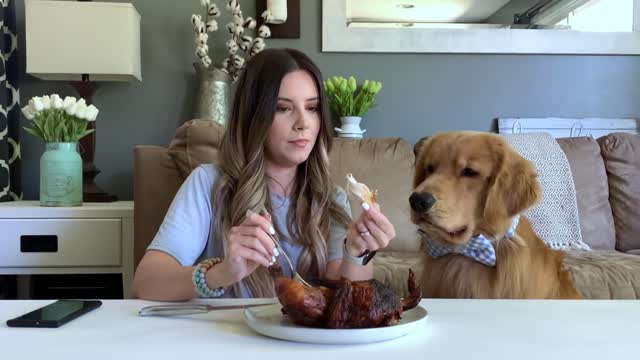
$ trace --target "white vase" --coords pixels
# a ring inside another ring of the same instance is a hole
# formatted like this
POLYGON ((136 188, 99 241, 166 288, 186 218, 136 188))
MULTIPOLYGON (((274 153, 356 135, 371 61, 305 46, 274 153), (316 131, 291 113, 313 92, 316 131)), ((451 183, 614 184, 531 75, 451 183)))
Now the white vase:
POLYGON ((341 128, 333 128, 338 133, 338 137, 349 138, 363 138, 363 133, 367 131, 360 128, 360 123, 363 117, 355 116, 344 116, 340 117, 341 123, 341 128))

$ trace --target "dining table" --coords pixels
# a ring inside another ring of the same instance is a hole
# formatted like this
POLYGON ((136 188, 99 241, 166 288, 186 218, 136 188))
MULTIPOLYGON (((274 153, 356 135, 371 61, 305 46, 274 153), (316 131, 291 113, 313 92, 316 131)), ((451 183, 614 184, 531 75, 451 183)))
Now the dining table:
MULTIPOLYGON (((334 330, 291 326, 292 334, 303 334, 307 331, 315 331, 314 336, 304 341, 276 337, 255 330, 248 319, 249 312, 268 307, 280 308, 277 299, 195 299, 178 305, 246 306, 252 304, 265 305, 250 308, 214 309, 204 313, 167 316, 140 316, 140 310, 150 306, 176 304, 131 299, 121 300, 103 300, 100 307, 57 328, 20 328, 7 326, 5 321, 49 304, 55 300, 0 300, 0 359, 94 360, 141 359, 194 359, 287 359, 310 360, 361 359, 365 360, 454 359, 476 360, 519 359, 569 359, 592 360, 640 359, 640 302, 633 300, 509 300, 425 299, 418 305, 425 315, 411 327, 408 333, 383 341, 368 341, 370 335, 391 330, 382 328, 334 330), (347 336, 360 341, 352 344, 327 343, 327 339, 341 339, 347 336)), ((275 315, 283 318, 274 328, 287 325, 286 315, 275 315)))

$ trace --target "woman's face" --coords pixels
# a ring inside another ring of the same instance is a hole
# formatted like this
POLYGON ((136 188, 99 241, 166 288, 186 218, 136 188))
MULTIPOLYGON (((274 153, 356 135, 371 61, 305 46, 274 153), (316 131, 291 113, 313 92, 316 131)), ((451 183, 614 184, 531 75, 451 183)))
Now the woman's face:
POLYGON ((319 95, 313 77, 305 71, 297 70, 289 73, 282 79, 278 95, 277 106, 272 125, 269 130, 266 145, 266 156, 271 165, 279 167, 295 167, 307 160, 316 142, 320 127, 319 95))

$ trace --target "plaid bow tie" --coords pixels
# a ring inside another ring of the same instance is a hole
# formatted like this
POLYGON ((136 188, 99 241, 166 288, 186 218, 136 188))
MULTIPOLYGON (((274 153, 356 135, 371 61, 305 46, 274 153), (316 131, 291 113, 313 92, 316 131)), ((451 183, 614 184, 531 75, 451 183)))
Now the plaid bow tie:
MULTIPOLYGON (((426 243, 430 254, 433 258, 437 258, 446 255, 454 253, 466 256, 488 266, 495 266, 496 260, 495 250, 490 240, 483 235, 478 235, 471 238, 469 242, 464 247, 457 247, 448 243, 438 242, 428 237, 423 237, 426 243)), ((519 216, 515 216, 513 220, 511 226, 505 235, 505 238, 513 236, 519 221, 519 216)))

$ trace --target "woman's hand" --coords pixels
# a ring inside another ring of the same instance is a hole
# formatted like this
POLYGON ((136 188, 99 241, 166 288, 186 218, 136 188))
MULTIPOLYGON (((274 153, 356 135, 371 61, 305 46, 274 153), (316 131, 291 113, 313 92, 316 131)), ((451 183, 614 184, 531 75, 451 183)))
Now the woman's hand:
POLYGON ((385 248, 396 235, 394 227, 380 210, 378 203, 371 204, 363 203, 363 211, 356 221, 352 223, 347 232, 346 250, 350 255, 358 257, 362 255, 366 250, 373 251, 385 248))
POLYGON ((252 273, 261 265, 267 267, 274 263, 278 254, 275 244, 268 234, 276 234, 270 222, 270 216, 267 214, 263 216, 252 212, 247 212, 247 216, 241 224, 230 229, 224 261, 213 269, 220 267, 218 273, 224 276, 230 285, 243 279, 252 273))

